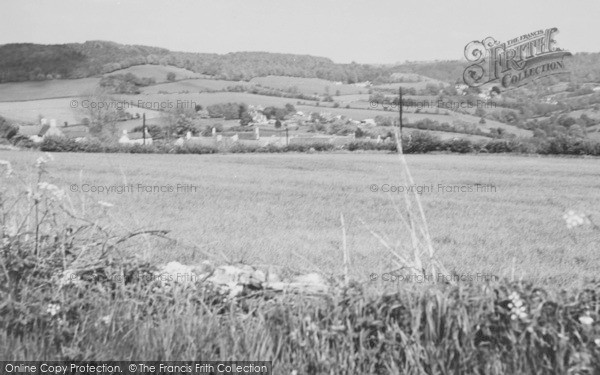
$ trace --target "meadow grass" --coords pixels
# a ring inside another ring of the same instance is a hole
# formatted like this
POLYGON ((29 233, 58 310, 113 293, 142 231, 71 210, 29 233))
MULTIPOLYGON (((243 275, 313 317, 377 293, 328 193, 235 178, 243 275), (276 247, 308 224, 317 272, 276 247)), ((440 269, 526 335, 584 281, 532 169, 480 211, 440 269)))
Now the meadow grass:
MULTIPOLYGON (((134 184, 134 191, 121 194, 72 193, 74 200, 89 199, 107 201, 115 205, 108 213, 109 217, 127 227, 168 229, 180 244, 154 244, 135 251, 153 263, 177 260, 183 263, 196 262, 208 256, 255 264, 270 264, 297 269, 315 269, 331 274, 342 274, 342 240, 339 227, 340 213, 345 217, 352 278, 367 282, 371 273, 381 274, 393 270, 390 257, 370 230, 384 235, 390 243, 410 243, 408 233, 399 233, 396 206, 402 206, 404 193, 386 193, 381 191, 400 184, 395 157, 389 154, 341 153, 303 154, 179 155, 75 154, 59 153, 52 167, 51 182, 66 189, 73 184, 80 190, 84 184, 99 186, 134 184), (193 189, 159 193, 137 192, 137 183, 146 186, 193 185, 193 189), (380 189, 373 193, 371 184, 380 189)), ((490 274, 558 286, 579 286, 586 280, 596 278, 600 263, 597 253, 600 238, 597 232, 587 228, 567 229, 562 216, 567 209, 581 210, 596 216, 600 213, 600 197, 597 192, 600 169, 595 159, 532 157, 505 155, 439 155, 406 155, 417 185, 434 188, 421 196, 437 255, 448 270, 461 274, 490 274), (476 185, 494 185, 495 192, 446 192, 437 190, 476 185)), ((0 159, 10 160, 16 171, 28 172, 39 154, 35 152, 0 152, 0 159)), ((388 288, 390 283, 380 281, 368 284, 374 288, 388 288)))
MULTIPOLYGON (((479 374, 535 374, 596 373, 600 367, 600 307, 597 281, 566 292, 550 285, 506 280, 483 282, 398 285, 387 292, 365 283, 346 269, 356 265, 348 240, 346 215, 340 214, 344 254, 335 274, 345 273, 344 282, 332 278, 330 292, 323 294, 296 294, 246 288, 234 299, 201 281, 182 283, 163 281, 154 274, 159 268, 134 250, 166 251, 164 245, 178 246, 159 231, 147 232, 104 200, 62 191, 65 168, 79 168, 73 161, 32 153, 7 153, 0 156, 19 155, 2 162, 0 196, 0 356, 7 360, 242 360, 272 360, 275 374, 436 374, 440 373, 479 374), (37 156, 35 163, 22 155, 37 156)), ((427 229, 418 223, 432 207, 422 210, 418 199, 405 199, 409 214, 398 213, 409 221, 404 228, 424 229, 422 240, 430 238, 427 229)), ((332 159, 313 160, 313 170, 341 169, 339 155, 329 154, 332 159)), ((410 173, 402 156, 391 175, 412 182, 412 174, 418 181, 419 173, 410 173)), ((240 161, 235 158, 225 168, 233 173, 228 180, 247 179, 234 165, 240 161)), ((359 217, 373 235, 377 221, 364 221, 359 217)), ((577 214, 569 214, 569 225, 579 224, 577 214)), ((133 169, 130 165, 120 168, 122 178, 133 169)), ((281 159, 276 161, 289 170, 294 165, 281 159)), ((97 165, 103 161, 76 159, 80 162, 97 165)), ((245 235, 264 223, 256 220, 245 235)), ((266 165, 263 159, 250 159, 254 165, 266 165)), ((143 207, 128 206, 133 211, 144 213, 143 207)), ((211 162, 223 167, 227 158, 211 162)), ((165 181, 169 172, 158 165, 165 181)), ((422 165, 424 161, 410 158, 413 164, 422 165)), ((397 218, 395 234, 402 230, 397 218)), ((311 165, 310 159, 302 159, 302 165, 311 165)), ((375 159, 384 166, 390 160, 375 159)), ((224 209, 219 215, 234 215, 224 209)), ((318 186, 319 181, 303 176, 318 186)), ((579 232, 573 241, 585 237, 579 232)), ((80 171, 80 180, 89 178, 80 171)), ((154 219, 162 214, 155 210, 154 219)), ((373 237, 389 237, 384 233, 373 237)))

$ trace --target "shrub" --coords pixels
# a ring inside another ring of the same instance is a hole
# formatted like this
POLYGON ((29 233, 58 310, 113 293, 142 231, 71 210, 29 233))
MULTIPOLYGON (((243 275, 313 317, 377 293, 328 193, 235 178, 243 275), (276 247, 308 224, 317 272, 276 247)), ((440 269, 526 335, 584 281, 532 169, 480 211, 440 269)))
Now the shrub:
POLYGON ((425 153, 429 152, 443 149, 443 144, 439 137, 429 134, 425 132, 416 131, 411 133, 409 137, 404 137, 402 143, 403 151, 406 153, 425 153))
POLYGON ((445 142, 444 149, 451 152, 462 153, 468 153, 474 151, 474 146, 470 140, 466 139, 455 139, 445 142))

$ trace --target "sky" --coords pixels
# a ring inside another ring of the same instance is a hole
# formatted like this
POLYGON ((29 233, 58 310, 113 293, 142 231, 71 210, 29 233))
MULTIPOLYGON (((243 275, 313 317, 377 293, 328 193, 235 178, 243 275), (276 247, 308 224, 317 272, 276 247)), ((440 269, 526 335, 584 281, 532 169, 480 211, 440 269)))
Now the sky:
POLYGON ((140 44, 167 48, 176 51, 218 53, 245 51, 260 51, 301 54, 327 57, 338 63, 389 63, 413 61, 464 59, 464 48, 469 42, 491 36, 502 42, 541 29, 558 27, 557 46, 572 52, 600 52, 600 1, 596 0, 534 0, 462 0, 456 1, 406 0, 294 0, 42 0, 3 0, 0 15, 0 44, 23 43, 61 44, 91 40, 107 40, 125 44, 140 44))

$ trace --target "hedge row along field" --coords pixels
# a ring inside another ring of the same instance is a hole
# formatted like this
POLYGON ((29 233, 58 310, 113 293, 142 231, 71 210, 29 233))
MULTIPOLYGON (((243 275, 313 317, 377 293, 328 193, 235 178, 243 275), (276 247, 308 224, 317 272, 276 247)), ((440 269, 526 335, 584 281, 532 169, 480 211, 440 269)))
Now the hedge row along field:
MULTIPOLYGON (((51 152, 128 153, 208 154, 221 152, 238 153, 247 153, 262 152, 267 153, 290 152, 327 151, 343 149, 351 151, 362 150, 384 151, 395 152, 397 145, 393 142, 377 143, 372 141, 362 140, 357 140, 342 147, 327 143, 301 144, 282 146, 268 145, 263 147, 237 144, 226 146, 187 145, 177 146, 167 142, 162 143, 156 142, 152 145, 124 145, 116 143, 105 143, 98 141, 77 142, 66 138, 56 137, 47 137, 39 146, 42 151, 51 152)), ((457 153, 515 153, 553 155, 581 155, 600 156, 600 143, 571 137, 551 138, 544 140, 492 140, 484 142, 465 139, 443 140, 422 132, 415 132, 409 137, 403 137, 402 141, 404 153, 452 152, 457 153)))

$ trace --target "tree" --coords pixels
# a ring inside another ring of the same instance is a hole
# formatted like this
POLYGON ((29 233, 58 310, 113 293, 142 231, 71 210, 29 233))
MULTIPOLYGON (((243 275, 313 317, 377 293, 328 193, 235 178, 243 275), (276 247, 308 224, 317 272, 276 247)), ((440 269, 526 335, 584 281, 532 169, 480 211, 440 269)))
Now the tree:
POLYGON ((195 122, 197 115, 194 109, 190 108, 186 109, 182 108, 176 108, 170 111, 165 111, 161 112, 161 117, 163 122, 166 126, 166 131, 168 136, 173 136, 177 137, 184 136, 189 132, 193 134, 198 132, 195 122))
POLYGON ((584 138, 585 136, 585 134, 581 126, 576 124, 569 126, 568 133, 569 135, 578 138, 584 138))
POLYGON ((13 137, 18 133, 19 129, 18 127, 8 122, 7 120, 0 116, 0 138, 4 138, 9 140, 13 137))
POLYGON ((291 113, 295 113, 296 111, 295 107, 292 104, 288 103, 286 104, 285 105, 285 109, 288 114, 291 113))
POLYGON ((318 123, 319 123, 323 120, 320 114, 315 112, 312 112, 310 116, 311 120, 311 122, 318 123))
POLYGON ((486 113, 485 109, 479 106, 478 106, 475 111, 475 116, 484 118, 483 117, 487 114, 486 113))
POLYGON ((245 126, 250 124, 253 120, 252 116, 247 112, 243 112, 240 119, 240 125, 245 126))
POLYGON ((281 128, 282 125, 280 120, 278 120, 280 119, 276 120, 274 127, 278 129, 281 128))
POLYGON ((173 72, 169 72, 167 75, 167 80, 171 82, 175 81, 176 79, 176 74, 173 72))
POLYGON ((79 105, 77 109, 83 120, 88 122, 89 132, 94 135, 102 138, 106 137, 110 138, 118 135, 116 124, 119 119, 121 114, 119 110, 118 102, 114 100, 106 90, 107 89, 99 88, 80 98, 79 105))

